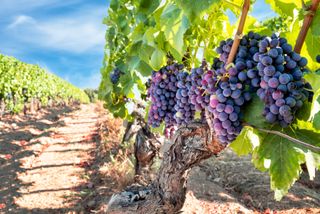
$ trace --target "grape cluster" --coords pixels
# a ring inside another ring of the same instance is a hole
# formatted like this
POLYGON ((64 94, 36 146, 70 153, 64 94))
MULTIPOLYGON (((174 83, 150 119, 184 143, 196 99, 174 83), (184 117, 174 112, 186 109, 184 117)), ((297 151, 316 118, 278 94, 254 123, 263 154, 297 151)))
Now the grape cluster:
POLYGON ((206 63, 204 60, 199 68, 195 68, 191 69, 190 79, 191 85, 188 92, 188 96, 190 97, 190 101, 194 106, 196 111, 202 111, 208 106, 210 99, 210 95, 206 94, 204 89, 203 86, 202 76, 203 76, 206 70, 206 63))
POLYGON ((148 123, 153 127, 159 127, 164 120, 167 128, 175 124, 175 120, 174 116, 176 112, 174 108, 177 101, 176 97, 177 87, 177 76, 180 70, 184 69, 182 65, 172 64, 162 68, 158 71, 152 73, 150 87, 148 90, 148 96, 151 101, 151 105, 149 111, 148 119, 148 123))
POLYGON ((174 116, 175 120, 178 125, 191 123, 190 122, 194 119, 195 109, 195 105, 193 105, 190 101, 189 94, 191 86, 191 77, 187 72, 184 71, 178 72, 176 85, 177 86, 176 99, 176 103, 174 107, 174 108, 176 112, 174 116))
POLYGON ((265 104, 265 108, 263 114, 268 122, 273 123, 279 122, 282 127, 286 127, 293 122, 295 111, 301 107, 303 103, 309 96, 308 91, 304 90, 305 83, 302 78, 303 72, 307 72, 306 68, 307 62, 306 58, 302 57, 298 54, 292 51, 292 47, 285 38, 281 38, 274 34, 270 37, 264 38, 259 44, 259 57, 254 59, 258 63, 257 67, 261 78, 260 87, 257 91, 257 93, 260 98, 265 104))
POLYGON ((124 74, 119 70, 121 69, 115 68, 115 70, 114 68, 110 74, 110 79, 112 83, 113 84, 117 84, 120 78, 121 74, 124 74))
MULTIPOLYGON (((242 37, 234 60, 231 65, 226 65, 233 42, 232 38, 221 42, 216 51, 220 56, 214 59, 211 70, 205 60, 200 67, 191 69, 190 73, 183 71, 183 65, 174 64, 163 67, 159 72, 153 72, 149 85, 148 94, 152 103, 149 112, 148 123, 154 127, 158 127, 164 121, 166 125, 165 136, 172 136, 175 130, 175 125, 187 124, 195 118, 195 111, 200 111, 203 120, 206 110, 213 116, 212 125, 215 134, 220 143, 227 144, 233 141, 240 134, 242 127, 241 122, 242 114, 241 109, 252 97, 256 92, 265 105, 263 114, 269 123, 278 123, 283 127, 288 126, 294 119, 295 111, 300 108, 305 100, 312 99, 312 94, 306 90, 311 88, 310 84, 306 83, 302 77, 304 72, 309 72, 306 68, 307 59, 292 51, 292 48, 285 39, 273 34, 271 38, 250 32, 242 37)), ((320 56, 316 59, 320 60, 320 56)))
POLYGON ((229 143, 233 141, 241 131, 242 127, 240 122, 241 116, 240 108, 247 102, 251 100, 251 93, 259 87, 260 81, 257 68, 255 70, 257 63, 252 59, 259 51, 258 43, 263 38, 258 34, 251 32, 242 38, 235 58, 234 65, 226 70, 225 66, 234 40, 230 39, 221 42, 216 51, 220 54, 219 59, 214 59, 212 70, 208 71, 203 77, 203 84, 208 94, 211 94, 210 103, 207 108, 213 115, 214 119, 212 120, 215 133, 221 143, 229 143))

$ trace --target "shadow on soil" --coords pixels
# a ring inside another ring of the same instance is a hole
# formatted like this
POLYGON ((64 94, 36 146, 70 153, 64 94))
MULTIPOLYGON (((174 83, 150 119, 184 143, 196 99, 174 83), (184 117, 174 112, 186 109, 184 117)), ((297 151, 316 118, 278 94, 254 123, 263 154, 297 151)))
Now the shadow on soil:
MULTIPOLYGON (((20 197, 19 189, 32 185, 32 183, 22 183, 18 178, 18 174, 27 171, 21 167, 21 163, 22 159, 32 156, 36 156, 35 152, 24 147, 42 143, 36 140, 44 136, 50 136, 54 132, 48 128, 52 128, 66 125, 58 119, 77 109, 77 107, 64 107, 62 108, 45 109, 46 113, 40 116, 29 115, 20 117, 21 120, 17 120, 15 116, 0 119, 12 128, 9 128, 0 130, 0 204, 5 204, 5 208, 0 210, 0 213, 63 213, 68 211, 68 209, 35 209, 31 210, 20 207, 15 204, 15 198, 20 197), (32 132, 31 129, 36 129, 36 133, 32 132), (44 122, 42 121, 49 121, 49 124, 44 122), (25 141, 25 145, 20 143, 25 141), (29 141, 32 139, 31 144, 29 141)), ((41 192, 52 191, 56 191, 58 190, 41 190, 41 192)), ((59 167, 58 166, 45 166, 48 167, 59 167)), ((31 192, 27 194, 32 194, 31 192)))
POLYGON ((254 168, 254 167, 249 156, 245 157, 239 157, 230 150, 227 150, 217 158, 211 158, 201 164, 200 166, 193 169, 188 184, 188 189, 193 191, 195 197, 207 201, 215 201, 220 203, 231 202, 239 203, 253 211, 264 211, 267 209, 282 211, 293 209, 304 209, 302 213, 307 212, 311 208, 320 208, 320 171, 316 172, 316 179, 310 182, 308 172, 303 172, 300 178, 289 191, 288 195, 278 202, 274 198, 274 192, 270 188, 270 178, 268 174, 261 172, 254 168))

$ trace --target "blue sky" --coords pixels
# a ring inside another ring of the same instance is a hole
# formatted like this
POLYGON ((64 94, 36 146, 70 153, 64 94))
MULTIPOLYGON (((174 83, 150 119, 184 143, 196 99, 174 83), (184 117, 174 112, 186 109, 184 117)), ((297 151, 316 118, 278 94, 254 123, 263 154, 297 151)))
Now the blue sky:
MULTIPOLYGON (((0 53, 13 56, 23 61, 34 64, 38 64, 43 67, 81 88, 95 88, 99 85, 100 79, 100 70, 102 63, 104 48, 104 36, 106 28, 102 23, 103 17, 107 15, 108 0, 1 0, 0 11, 0 53)), ((252 14, 260 20, 274 15, 271 11, 269 6, 265 4, 263 0, 258 0, 255 6, 252 14)))
POLYGON ((104 48, 104 36, 106 27, 102 23, 102 19, 107 13, 108 1, 104 0, 1 0, 0 13, 0 53, 14 56, 23 61, 30 63, 37 64, 78 86, 82 88, 89 87, 93 88, 97 87, 100 81, 100 68, 102 63, 104 48))

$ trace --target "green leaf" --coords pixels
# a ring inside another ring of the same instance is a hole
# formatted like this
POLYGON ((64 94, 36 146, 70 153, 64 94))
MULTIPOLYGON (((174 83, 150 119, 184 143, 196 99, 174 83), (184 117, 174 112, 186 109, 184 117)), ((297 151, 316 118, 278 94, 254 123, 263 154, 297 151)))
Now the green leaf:
POLYGON ((137 72, 138 70, 139 72, 142 76, 148 77, 150 76, 152 72, 152 68, 146 63, 145 62, 140 60, 138 66, 136 68, 137 72))
POLYGON ((166 62, 166 54, 162 51, 158 49, 155 49, 152 55, 151 56, 150 65, 153 69, 154 70, 160 70, 160 69, 166 62))
POLYGON ((286 139, 276 135, 268 134, 263 140, 260 145, 254 154, 262 159, 270 159, 270 167, 267 167, 270 175, 271 183, 271 188, 274 190, 282 190, 275 192, 278 194, 275 194, 276 200, 280 200, 284 194, 288 193, 288 190, 299 177, 301 169, 300 165, 304 160, 304 156, 296 150, 291 142, 286 139))
POLYGON ((260 140, 258 134, 258 132, 253 128, 249 126, 245 126, 237 137, 230 145, 230 146, 239 156, 246 155, 247 155, 252 152, 254 148, 258 146, 260 144, 260 140))
POLYGON ((310 107, 310 113, 309 118, 308 120, 312 122, 315 128, 316 129, 320 130, 320 75, 318 74, 313 73, 309 73, 305 75, 304 74, 304 78, 310 83, 312 87, 312 91, 314 92, 312 103, 310 107))
MULTIPOLYGON (((306 161, 310 170, 310 175, 313 176, 312 170, 320 165, 319 158, 319 154, 312 153, 310 154, 310 149, 302 145, 292 142, 287 138, 271 133, 265 133, 265 131, 258 131, 265 137, 261 137, 260 145, 253 150, 252 160, 255 166, 262 171, 267 170, 269 171, 271 182, 271 187, 275 192, 275 199, 280 200, 288 191, 288 190, 298 178, 301 170, 300 165, 306 161)), ((310 129, 309 123, 305 123, 293 124, 293 126, 285 129, 281 129, 277 126, 273 130, 284 133, 294 138, 309 144, 316 146, 320 146, 320 130, 315 132, 312 128, 310 129)))
POLYGON ((309 150, 305 153, 305 157, 307 169, 309 174, 310 180, 313 180, 315 178, 315 174, 316 170, 320 165, 320 154, 314 153, 309 150))
POLYGON ((212 6, 215 4, 220 2, 220 0, 197 0, 196 2, 192 0, 175 0, 175 2, 184 12, 188 17, 190 21, 196 19, 201 18, 205 11, 210 10, 211 6, 212 6))
POLYGON ((148 15, 154 11, 159 5, 161 1, 159 0, 151 0, 153 1, 147 0, 136 0, 135 2, 137 5, 138 11, 143 13, 147 15, 148 15))
POLYGON ((138 54, 140 58, 141 59, 146 62, 149 63, 150 59, 151 56, 155 49, 153 47, 146 44, 143 44, 138 51, 138 54))
POLYGON ((294 0, 266 0, 266 2, 270 4, 272 9, 276 12, 280 14, 281 15, 289 16, 293 17, 293 10, 297 8, 301 8, 301 4, 300 1, 294 0))
POLYGON ((316 70, 319 66, 319 64, 315 61, 316 57, 320 52, 320 36, 315 36, 313 35, 309 32, 306 37, 305 42, 305 49, 301 53, 302 55, 307 57, 308 61, 308 67, 313 70, 316 70))
POLYGON ((272 126, 268 123, 266 121, 262 114, 264 107, 264 105, 262 101, 261 102, 258 96, 254 94, 252 100, 242 109, 243 111, 243 121, 251 125, 262 128, 264 127, 266 127, 264 128, 272 126))
POLYGON ((312 91, 315 92, 319 91, 320 87, 320 74, 312 73, 308 73, 303 76, 303 77, 312 87, 312 91))
POLYGON ((320 36, 320 12, 319 8, 316 12, 316 14, 313 19, 310 29, 313 36, 320 36))
POLYGON ((162 31, 163 29, 166 39, 166 40, 181 56, 182 57, 185 52, 184 34, 187 30, 189 26, 189 22, 187 18, 183 15, 182 11, 176 5, 172 4, 168 4, 166 8, 164 9, 160 19, 160 24, 162 27, 162 31))

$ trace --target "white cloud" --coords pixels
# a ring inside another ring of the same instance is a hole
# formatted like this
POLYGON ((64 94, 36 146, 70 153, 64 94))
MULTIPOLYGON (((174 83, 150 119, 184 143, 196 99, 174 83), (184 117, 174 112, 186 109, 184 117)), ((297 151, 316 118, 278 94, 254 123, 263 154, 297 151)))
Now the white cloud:
POLYGON ((99 8, 85 8, 77 12, 77 14, 71 14, 62 17, 45 19, 37 19, 22 14, 18 16, 9 24, 7 29, 9 34, 11 34, 19 40, 36 46, 75 53, 81 53, 89 51, 103 50, 104 42, 105 27, 102 23, 102 19, 106 8, 97 7, 99 8))
POLYGON ((21 16, 17 16, 13 22, 7 27, 10 28, 14 28, 20 25, 25 24, 31 24, 35 22, 35 21, 32 17, 24 15, 19 15, 21 16))

